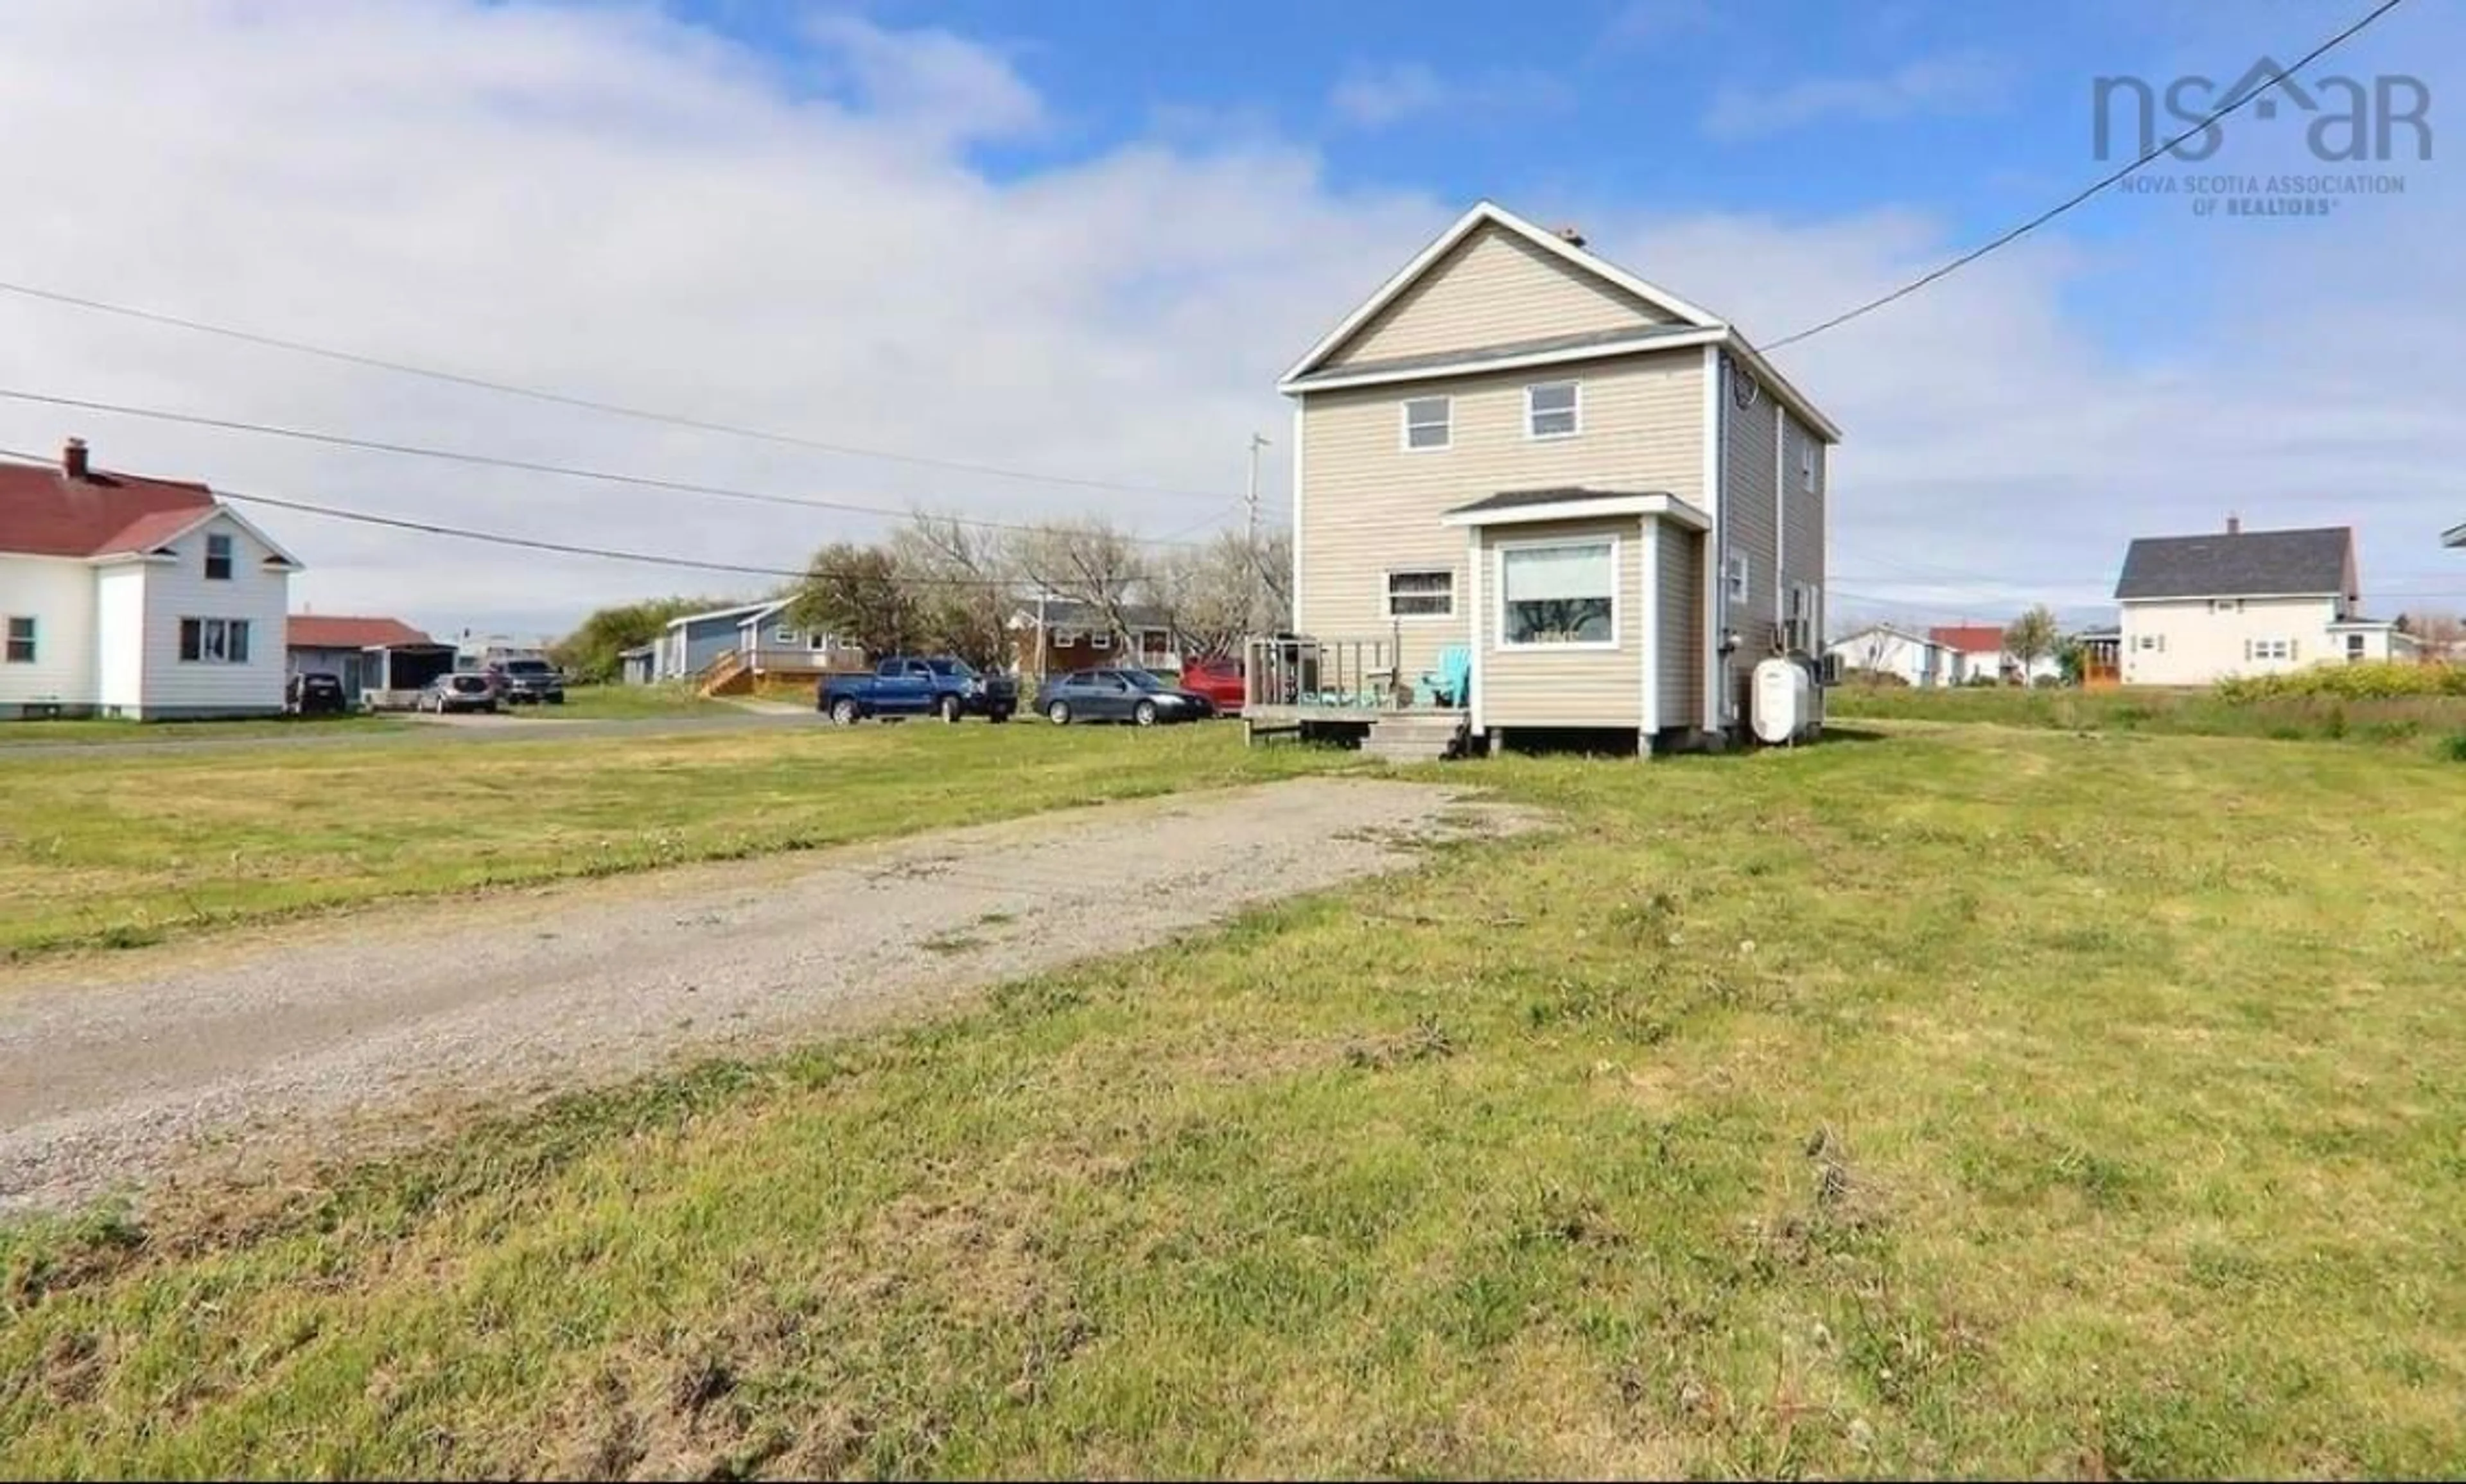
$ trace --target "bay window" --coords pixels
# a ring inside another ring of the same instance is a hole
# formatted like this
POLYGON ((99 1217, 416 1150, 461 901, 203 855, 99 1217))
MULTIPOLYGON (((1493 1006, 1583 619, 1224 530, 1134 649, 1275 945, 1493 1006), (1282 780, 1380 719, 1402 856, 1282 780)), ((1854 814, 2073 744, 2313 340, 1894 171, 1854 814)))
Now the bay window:
POLYGON ((1613 537, 1529 543, 1499 547, 1500 596, 1499 641, 1506 647, 1574 646, 1610 647, 1616 644, 1617 542, 1613 537))

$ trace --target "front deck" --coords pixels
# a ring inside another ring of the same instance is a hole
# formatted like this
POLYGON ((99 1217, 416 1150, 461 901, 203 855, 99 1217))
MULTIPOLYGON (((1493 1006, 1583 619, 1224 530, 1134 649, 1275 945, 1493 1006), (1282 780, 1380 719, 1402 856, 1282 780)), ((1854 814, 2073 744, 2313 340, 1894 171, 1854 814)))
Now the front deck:
POLYGON ((1356 742, 1369 752, 1399 758, 1446 756, 1461 750, 1468 731, 1469 713, 1457 698, 1434 691, 1426 678, 1399 675, 1393 641, 1321 641, 1281 637, 1245 642, 1244 719, 1246 738, 1252 745, 1264 737, 1289 735, 1307 741, 1356 742))

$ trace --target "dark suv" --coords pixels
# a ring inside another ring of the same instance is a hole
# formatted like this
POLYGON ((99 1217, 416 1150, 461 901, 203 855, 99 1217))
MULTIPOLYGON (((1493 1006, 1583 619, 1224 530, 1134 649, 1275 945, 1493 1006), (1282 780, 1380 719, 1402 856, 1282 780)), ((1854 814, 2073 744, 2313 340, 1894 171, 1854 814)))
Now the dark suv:
POLYGON ((566 698, 564 677, 556 667, 543 660, 512 660, 491 667, 490 676, 501 697, 507 705, 539 704, 563 705, 566 698))
POLYGON ((343 714, 349 708, 349 703, 340 678, 330 673, 311 672, 291 675, 286 684, 286 709, 294 714, 303 716, 343 714))

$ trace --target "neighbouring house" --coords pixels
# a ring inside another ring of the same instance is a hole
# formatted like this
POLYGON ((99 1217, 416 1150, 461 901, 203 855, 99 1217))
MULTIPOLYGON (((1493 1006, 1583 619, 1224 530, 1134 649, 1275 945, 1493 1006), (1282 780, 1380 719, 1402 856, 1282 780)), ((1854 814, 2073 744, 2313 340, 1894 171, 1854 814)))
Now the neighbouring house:
POLYGON ((56 465, 0 465, 0 717, 97 714, 146 720, 280 713, 285 690, 284 631, 291 575, 303 569, 295 557, 199 483, 134 476, 95 467, 83 440, 71 438, 56 465))
POLYGON ((620 650, 618 654, 619 667, 618 682, 627 685, 647 685, 653 683, 657 676, 658 642, 651 642, 620 650))
POLYGON ((1891 675, 1915 687, 1943 686, 1959 683, 1958 659, 1940 640, 1886 623, 1873 623, 1833 641, 1826 646, 1826 654, 1836 657, 1844 672, 1863 672, 1874 676, 1891 675))
POLYGON ((2353 662, 2411 657, 2414 642, 2389 620, 2362 616, 2356 549, 2350 527, 2247 531, 2231 517, 2221 533, 2136 539, 2131 544, 2117 586, 2123 684, 2204 686, 2229 676, 2279 673, 2324 662, 2353 662))
POLYGON ((2061 666, 2054 655, 2043 655, 2025 665, 2006 646, 2005 628, 1993 625, 1962 624, 1930 627, 1930 636, 1957 656, 1952 684, 1967 684, 1982 677, 2005 684, 2033 684, 2042 679, 2061 676, 2061 666))
POLYGON ((765 599, 683 616, 669 620, 656 645, 655 679, 668 681, 697 676, 740 643, 743 620, 771 607, 774 600, 765 599))
POLYGON ((1590 252, 1578 233, 1545 231, 1491 203, 1477 203, 1302 356, 1278 382, 1293 402, 1293 627, 1310 644, 1267 695, 1256 662, 1252 688, 1265 706, 1281 706, 1295 694, 1403 698, 1460 650, 1469 661, 1464 732, 1491 742, 1517 729, 1616 729, 1661 747, 1740 731, 1754 664, 1774 653, 1814 654, 1823 632, 1828 452, 1840 430, 1726 322, 1590 252))
POLYGON ((431 645, 429 635, 392 618, 292 614, 286 623, 286 674, 325 673, 338 677, 347 696, 356 698, 375 686, 377 664, 371 652, 396 646, 431 645))
POLYGON ((1018 666, 1023 673, 1037 675, 1115 665, 1178 671, 1180 660, 1169 616, 1161 609, 1147 605, 1123 604, 1118 625, 1098 606, 1076 601, 1049 598, 1023 603, 1007 621, 1018 666))
POLYGON ((764 680, 804 680, 829 671, 861 668, 867 663, 862 650, 826 632, 800 627, 786 617, 794 599, 779 597, 681 617, 670 621, 662 639, 654 645, 652 678, 661 680, 693 679, 708 694, 748 690, 764 680))

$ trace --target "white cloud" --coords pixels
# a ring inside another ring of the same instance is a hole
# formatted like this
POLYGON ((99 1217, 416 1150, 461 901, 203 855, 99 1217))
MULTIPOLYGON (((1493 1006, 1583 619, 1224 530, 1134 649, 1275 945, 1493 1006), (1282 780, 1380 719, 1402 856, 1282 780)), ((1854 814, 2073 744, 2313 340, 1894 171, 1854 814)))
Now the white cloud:
POLYGON ((1713 25, 1716 15, 1709 0, 1626 0, 1614 12, 1603 31, 1603 40, 1610 46, 1644 46, 1705 30, 1713 25))
POLYGON ((1464 121, 1567 107, 1574 93, 1562 79, 1536 69, 1502 70, 1451 79, 1416 60, 1356 65, 1349 69, 1330 93, 1330 106, 1341 120, 1362 128, 1383 128, 1419 117, 1446 113, 1464 121))
POLYGON ((1045 123, 1043 101, 1004 59, 978 43, 940 30, 892 32, 854 15, 821 15, 806 22, 807 34, 836 56, 850 73, 861 100, 877 113, 943 141, 997 138, 1032 132, 1045 123))
POLYGON ((1702 123, 1707 135, 1719 140, 1743 140, 1774 135, 1832 119, 1876 122, 1921 115, 1966 114, 1986 111, 2000 103, 2008 82, 2009 69, 1996 59, 1975 52, 1915 60, 1879 77, 1809 79, 1769 90, 1731 84, 1718 90, 1702 123))
MULTIPOLYGON (((655 427, 348 368, 0 296, 0 384, 893 506, 923 499, 999 520, 1094 509, 1155 534, 1234 513, 1249 433, 1285 434, 1273 376, 1465 203, 1329 186, 1313 154, 1260 129, 1233 147, 1145 143, 1009 179, 970 163, 970 143, 1038 125, 1045 109, 1013 65, 959 37, 875 31, 859 42, 877 83, 855 83, 843 36, 816 62, 859 100, 655 12, 433 0, 236 0, 185 7, 98 3, 0 11, 0 136, 44 144, 0 154, 11 216, 0 277, 533 385, 849 443, 1223 494, 1223 504, 961 476, 655 427)), ((2435 535, 2466 516, 2453 470, 2466 463, 2466 351, 2422 332, 2423 305, 2466 302, 2460 187, 2426 169, 2406 194, 2319 223, 2192 222, 2180 200, 2101 201, 2109 226, 2182 214, 2170 236, 2125 253, 2043 234, 1870 319, 1782 353, 1783 366, 1843 423, 1833 538, 1838 587, 1991 618, 2033 598, 2094 605, 2130 535, 2246 522, 2360 524, 2368 597, 2466 586, 2466 566, 2435 535), (2147 281, 2179 290, 2120 333, 2074 306, 2089 285, 2147 281)), ((886 523, 439 465, 0 402, 0 447, 47 448, 80 433, 105 464, 518 533, 768 566, 886 523)), ((1583 221, 1602 249, 1769 340, 1901 281, 1963 246, 1931 216, 1888 210, 1810 221, 1644 210, 1629 202, 1519 198, 1511 180, 1499 193, 1539 219, 1583 221)), ((478 548, 270 511, 263 524, 312 565, 296 591, 322 611, 388 611, 428 625, 560 629, 594 602, 659 593, 734 591, 724 578, 478 548)), ((1289 461, 1264 466, 1280 503, 1289 461)))

